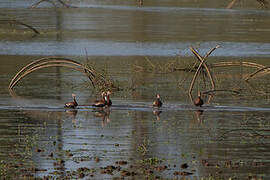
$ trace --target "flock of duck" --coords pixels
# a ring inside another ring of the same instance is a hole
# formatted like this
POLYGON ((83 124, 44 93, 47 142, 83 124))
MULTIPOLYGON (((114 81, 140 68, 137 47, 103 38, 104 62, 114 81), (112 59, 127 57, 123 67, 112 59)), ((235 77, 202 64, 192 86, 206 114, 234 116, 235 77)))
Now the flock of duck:
MULTIPOLYGON (((106 92, 102 92, 101 94, 101 98, 100 100, 96 100, 92 105, 92 106, 97 107, 103 107, 108 106, 108 107, 112 106, 112 102, 110 98, 111 92, 112 91, 108 91, 106 92)), ((76 95, 74 94, 72 94, 73 100, 72 102, 65 103, 65 108, 73 108, 73 109, 77 107, 78 105, 77 101, 76 100, 76 95)), ((198 92, 198 96, 193 102, 195 106, 199 106, 201 107, 204 103, 202 98, 201 97, 201 92, 198 92)), ((161 94, 157 94, 156 97, 155 101, 153 103, 153 107, 161 107, 163 103, 162 103, 160 95, 161 94)))

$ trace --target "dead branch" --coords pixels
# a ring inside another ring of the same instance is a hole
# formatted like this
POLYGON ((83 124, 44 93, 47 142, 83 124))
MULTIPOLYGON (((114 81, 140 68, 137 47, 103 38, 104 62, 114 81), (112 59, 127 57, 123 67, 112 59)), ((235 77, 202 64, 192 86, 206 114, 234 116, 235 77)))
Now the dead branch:
MULTIPOLYGON (((240 66, 251 67, 261 69, 259 68, 264 68, 265 66, 263 65, 251 62, 221 62, 217 63, 213 63, 209 65, 212 68, 224 67, 233 66, 240 66)), ((267 71, 266 68, 265 71, 267 71)), ((270 68, 269 69, 270 71, 270 68)))
POLYGON ((0 20, 0 23, 9 24, 21 25, 30 29, 35 33, 38 34, 40 34, 38 30, 32 26, 17 20, 11 19, 13 20, 0 20))
POLYGON ((254 78, 257 74, 267 69, 270 69, 270 67, 266 67, 262 68, 249 75, 245 78, 245 81, 249 81, 250 78, 254 78))
POLYGON ((89 68, 71 59, 54 57, 49 57, 51 58, 42 58, 32 62, 22 68, 12 79, 9 85, 9 89, 12 89, 22 78, 31 73, 35 71, 43 68, 52 67, 66 67, 74 69, 83 73, 87 76, 92 83, 93 87, 95 87, 94 83, 96 76, 96 72, 89 68))
POLYGON ((233 7, 237 0, 232 0, 227 6, 227 7, 225 8, 230 9, 233 7))
POLYGON ((196 79, 200 70, 202 67, 203 65, 206 70, 208 74, 212 87, 212 89, 215 89, 215 84, 213 78, 209 69, 206 63, 205 62, 207 57, 209 57, 209 56, 215 49, 219 48, 219 45, 214 48, 213 48, 202 58, 194 48, 190 47, 190 49, 192 52, 197 58, 200 62, 199 66, 193 77, 191 84, 190 85, 189 92, 190 94, 192 90, 196 79))
POLYGON ((30 8, 35 8, 40 4, 43 2, 47 2, 51 3, 54 7, 57 7, 56 3, 50 0, 41 0, 33 4, 30 8))

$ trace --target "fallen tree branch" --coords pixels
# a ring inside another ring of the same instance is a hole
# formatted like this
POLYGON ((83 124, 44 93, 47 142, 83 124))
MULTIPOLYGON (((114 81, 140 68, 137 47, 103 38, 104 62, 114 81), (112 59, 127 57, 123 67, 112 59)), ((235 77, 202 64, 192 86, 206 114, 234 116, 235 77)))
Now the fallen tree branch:
POLYGON ((35 33, 38 34, 40 34, 38 30, 32 26, 17 20, 11 19, 13 20, 0 20, 0 23, 9 24, 21 25, 30 29, 35 33))
POLYGON ((94 81, 95 81, 96 76, 96 72, 77 62, 73 60, 65 58, 53 57, 49 57, 51 58, 42 58, 32 62, 22 68, 12 79, 9 85, 9 89, 11 89, 23 78, 27 75, 35 71, 43 68, 52 67, 65 67, 72 68, 85 74, 89 79, 92 83, 93 87, 95 87, 94 81))
POLYGON ((249 81, 250 78, 254 78, 257 74, 267 69, 270 69, 270 65, 269 67, 264 67, 247 76, 245 79, 245 81, 249 81))
POLYGON ((215 84, 213 78, 209 69, 206 63, 205 63, 207 56, 208 58, 210 54, 216 49, 220 47, 219 45, 213 48, 202 58, 194 48, 190 47, 190 49, 192 52, 197 58, 200 62, 200 63, 193 77, 191 84, 190 85, 189 92, 190 94, 192 90, 196 79, 200 70, 202 67, 203 65, 206 70, 208 74, 212 87, 212 89, 215 89, 215 84))

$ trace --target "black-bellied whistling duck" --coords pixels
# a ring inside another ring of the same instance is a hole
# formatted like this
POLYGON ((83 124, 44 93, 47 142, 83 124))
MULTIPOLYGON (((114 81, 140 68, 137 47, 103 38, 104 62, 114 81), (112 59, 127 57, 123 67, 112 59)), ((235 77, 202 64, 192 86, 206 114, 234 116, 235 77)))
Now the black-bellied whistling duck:
POLYGON ((102 95, 102 99, 100 100, 96 100, 94 104, 92 104, 92 106, 99 107, 103 107, 107 104, 106 97, 106 93, 104 92, 102 92, 101 97, 102 95))
POLYGON ((70 108, 75 108, 79 105, 78 104, 75 98, 77 96, 74 94, 72 94, 73 100, 73 102, 71 102, 65 103, 65 106, 63 107, 70 108))
POLYGON ((194 101, 194 105, 196 106, 200 106, 201 107, 204 103, 202 98, 201 97, 201 93, 202 92, 198 91, 198 96, 194 101))
POLYGON ((107 91, 106 98, 106 102, 107 104, 105 105, 110 106, 112 105, 112 100, 111 102, 110 95, 112 94, 111 91, 107 91))
POLYGON ((163 103, 161 101, 160 95, 158 94, 156 95, 156 99, 153 103, 153 106, 156 107, 161 107, 163 103))

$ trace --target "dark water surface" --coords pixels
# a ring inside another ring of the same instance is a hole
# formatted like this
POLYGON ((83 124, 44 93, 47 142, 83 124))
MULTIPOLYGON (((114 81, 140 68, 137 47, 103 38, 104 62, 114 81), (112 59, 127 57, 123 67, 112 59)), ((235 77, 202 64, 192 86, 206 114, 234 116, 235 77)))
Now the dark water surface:
MULTIPOLYGON (((189 49, 190 45, 196 47, 203 54, 216 45, 221 45, 209 59, 209 62, 232 61, 251 61, 269 66, 270 50, 270 10, 259 9, 257 1, 239 4, 232 10, 224 9, 228 2, 196 1, 146 1, 142 8, 134 1, 73 1, 78 8, 53 8, 51 4, 45 2, 35 9, 27 8, 37 1, 0 1, 0 20, 14 18, 34 26, 40 31, 40 35, 33 36, 33 32, 20 26, 0 24, 0 160, 0 177, 13 179, 50 176, 61 178, 67 177, 91 179, 110 179, 123 176, 125 170, 130 171, 135 178, 171 178, 184 176, 184 172, 188 172, 187 177, 194 179, 213 177, 244 179, 250 177, 270 178, 270 133, 269 80, 267 76, 245 83, 242 78, 253 71, 238 67, 231 69, 226 68, 215 70, 218 88, 234 90, 241 94, 233 94, 224 91, 215 96, 202 108, 195 108, 190 102, 187 91, 193 74, 184 72, 162 73, 168 63, 177 61, 176 66, 196 61, 189 49), (106 69, 106 73, 122 87, 122 91, 114 91, 112 95, 113 107, 99 110, 89 106, 99 95, 93 90, 84 76, 78 72, 62 68, 52 68, 35 72, 23 79, 12 92, 8 90, 9 81, 23 66, 35 59, 47 56, 62 56, 72 58, 82 63, 86 63, 86 50, 88 55, 89 62, 99 69, 106 69), (75 93, 80 106, 75 110, 67 110, 63 108, 64 103, 71 100, 71 93, 75 93), (160 109, 153 109, 151 105, 156 93, 160 93, 165 105, 160 109), (120 168, 106 174, 102 168, 109 165, 118 166, 117 161, 125 161, 120 168), (138 66, 150 70, 151 64, 145 57, 157 66, 158 72, 150 72, 138 71, 138 66), (188 163, 188 168, 180 168, 183 163, 188 163), (79 171, 82 167, 90 170, 79 171), (157 169, 166 166, 163 170, 157 169)), ((195 91, 199 89, 208 90, 201 80, 199 85, 195 85, 195 91)), ((205 101, 210 97, 204 95, 205 101)))

